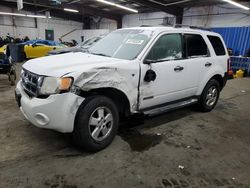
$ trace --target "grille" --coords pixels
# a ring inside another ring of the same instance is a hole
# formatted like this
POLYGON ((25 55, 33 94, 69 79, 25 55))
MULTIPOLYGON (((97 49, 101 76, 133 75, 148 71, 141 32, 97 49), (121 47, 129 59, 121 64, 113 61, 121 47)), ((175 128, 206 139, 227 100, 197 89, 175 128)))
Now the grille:
POLYGON ((23 74, 22 72, 21 78, 22 82, 21 82, 25 92, 31 97, 35 97, 38 96, 38 92, 41 85, 42 77, 36 74, 30 72, 24 69, 23 70, 23 74))

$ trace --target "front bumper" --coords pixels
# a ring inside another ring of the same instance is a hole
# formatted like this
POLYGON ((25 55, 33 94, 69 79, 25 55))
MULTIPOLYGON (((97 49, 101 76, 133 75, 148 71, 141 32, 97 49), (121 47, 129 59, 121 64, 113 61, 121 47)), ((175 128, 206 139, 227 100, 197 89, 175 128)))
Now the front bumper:
POLYGON ((50 95, 47 99, 34 98, 36 97, 31 98, 26 94, 21 85, 20 81, 19 81, 15 90, 15 95, 21 111, 27 120, 37 127, 56 130, 56 131, 66 133, 72 132, 74 128, 74 122, 76 113, 78 109, 84 98, 69 92, 67 93, 50 95))

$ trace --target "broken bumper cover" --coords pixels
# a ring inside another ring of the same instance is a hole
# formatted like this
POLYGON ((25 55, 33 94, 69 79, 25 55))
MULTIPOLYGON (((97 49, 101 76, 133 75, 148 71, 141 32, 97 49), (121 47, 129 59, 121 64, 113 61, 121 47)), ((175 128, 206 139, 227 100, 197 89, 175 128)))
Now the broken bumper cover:
POLYGON ((68 133, 73 131, 74 127, 75 116, 78 108, 84 99, 81 97, 69 92, 67 93, 50 95, 47 99, 34 98, 36 97, 31 98, 26 94, 21 85, 19 81, 15 91, 16 98, 20 105, 20 109, 26 119, 34 125, 41 128, 51 129, 55 130, 59 132, 68 133))

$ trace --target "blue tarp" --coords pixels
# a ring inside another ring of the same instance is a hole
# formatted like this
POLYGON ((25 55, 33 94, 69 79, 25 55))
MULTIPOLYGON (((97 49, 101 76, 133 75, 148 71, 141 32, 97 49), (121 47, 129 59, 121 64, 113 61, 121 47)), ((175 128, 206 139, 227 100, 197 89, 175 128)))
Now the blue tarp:
POLYGON ((48 40, 31 40, 27 41, 21 44, 27 45, 35 43, 39 43, 51 46, 55 46, 59 45, 57 42, 48 40))
POLYGON ((246 55, 248 49, 250 49, 250 27, 222 27, 220 28, 212 28, 212 31, 219 33, 223 38, 228 48, 232 48, 233 50, 233 55, 235 56, 239 56, 239 55, 243 56, 246 55))

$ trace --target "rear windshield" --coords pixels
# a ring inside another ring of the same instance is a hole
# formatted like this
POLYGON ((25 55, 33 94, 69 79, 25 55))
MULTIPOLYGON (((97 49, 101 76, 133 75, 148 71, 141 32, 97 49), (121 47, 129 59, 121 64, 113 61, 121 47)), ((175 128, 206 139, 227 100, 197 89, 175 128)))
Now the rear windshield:
POLYGON ((222 42, 220 38, 216 36, 208 36, 208 38, 212 45, 217 56, 225 55, 226 54, 225 49, 222 42))

